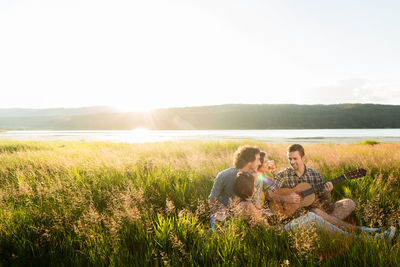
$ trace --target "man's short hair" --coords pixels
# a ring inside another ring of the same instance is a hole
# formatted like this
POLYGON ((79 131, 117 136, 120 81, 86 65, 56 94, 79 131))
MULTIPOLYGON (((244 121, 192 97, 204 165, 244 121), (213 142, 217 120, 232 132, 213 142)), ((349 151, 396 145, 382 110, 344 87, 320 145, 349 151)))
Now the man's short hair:
POLYGON ((254 176, 247 172, 239 172, 236 177, 234 181, 233 190, 234 194, 240 198, 240 199, 245 200, 249 198, 253 195, 254 191, 254 184, 255 180, 254 176))
POLYGON ((234 155, 234 166, 239 169, 243 168, 247 163, 252 162, 257 159, 256 158, 256 154, 260 154, 260 150, 258 147, 246 145, 238 148, 234 155))
POLYGON ((302 158, 305 154, 303 146, 299 144, 294 144, 288 147, 288 152, 291 152, 298 151, 300 154, 302 158))

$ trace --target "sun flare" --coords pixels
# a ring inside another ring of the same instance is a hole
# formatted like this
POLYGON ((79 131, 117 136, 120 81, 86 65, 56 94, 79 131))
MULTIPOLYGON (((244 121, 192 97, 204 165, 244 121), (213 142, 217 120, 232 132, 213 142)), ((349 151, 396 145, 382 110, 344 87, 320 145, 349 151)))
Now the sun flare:
POLYGON ((149 131, 150 130, 144 127, 139 127, 131 130, 133 133, 145 133, 149 131))

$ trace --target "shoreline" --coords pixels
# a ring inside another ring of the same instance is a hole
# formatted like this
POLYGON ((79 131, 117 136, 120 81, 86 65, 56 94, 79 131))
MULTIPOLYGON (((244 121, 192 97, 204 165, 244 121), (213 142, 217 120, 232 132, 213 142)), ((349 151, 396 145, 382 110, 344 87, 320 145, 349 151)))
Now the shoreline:
POLYGON ((246 140, 270 143, 273 144, 288 144, 292 143, 311 144, 355 144, 370 140, 376 141, 380 143, 400 143, 400 137, 372 137, 368 136, 364 137, 297 137, 290 138, 274 137, 257 138, 247 137, 217 137, 183 138, 166 138, 158 140, 128 140, 106 139, 90 137, 72 137, 74 136, 44 137, 4 137, 0 136, 0 141, 41 141, 45 142, 60 141, 74 142, 78 141, 91 142, 129 143, 135 144, 144 143, 176 142, 185 141, 241 141, 246 140))

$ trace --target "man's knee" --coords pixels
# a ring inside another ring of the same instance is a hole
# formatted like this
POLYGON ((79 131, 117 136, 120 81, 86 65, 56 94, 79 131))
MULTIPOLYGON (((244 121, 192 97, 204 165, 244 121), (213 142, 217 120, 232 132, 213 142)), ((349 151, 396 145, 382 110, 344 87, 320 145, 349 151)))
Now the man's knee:
POLYGON ((329 214, 342 220, 343 220, 349 216, 355 209, 355 203, 353 200, 349 199, 343 199, 334 203, 334 210, 329 214))
POLYGON ((343 208, 347 210, 350 213, 354 211, 356 205, 354 201, 350 199, 344 199, 340 201, 343 203, 343 208))

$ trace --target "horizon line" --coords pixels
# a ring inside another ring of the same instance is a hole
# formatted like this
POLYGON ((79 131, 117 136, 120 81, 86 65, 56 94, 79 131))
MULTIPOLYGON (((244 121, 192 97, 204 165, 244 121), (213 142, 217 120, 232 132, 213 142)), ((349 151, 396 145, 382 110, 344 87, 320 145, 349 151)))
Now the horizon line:
POLYGON ((69 107, 65 106, 55 107, 4 107, 6 108, 0 107, 0 110, 6 110, 17 109, 24 110, 22 109, 31 110, 40 110, 63 109, 73 109, 96 108, 105 108, 114 109, 121 112, 125 109, 129 110, 124 112, 144 111, 159 110, 165 109, 188 108, 214 107, 218 106, 239 105, 272 105, 276 106, 281 105, 286 105, 309 106, 318 106, 341 105, 374 105, 395 106, 399 106, 400 104, 393 104, 371 103, 347 102, 343 103, 335 103, 325 104, 321 103, 307 104, 285 103, 234 103, 212 104, 202 105, 182 106, 160 107, 150 108, 152 109, 147 109, 139 108, 135 110, 134 106, 130 111, 130 108, 121 108, 114 105, 104 105, 80 106, 73 106, 69 107))

